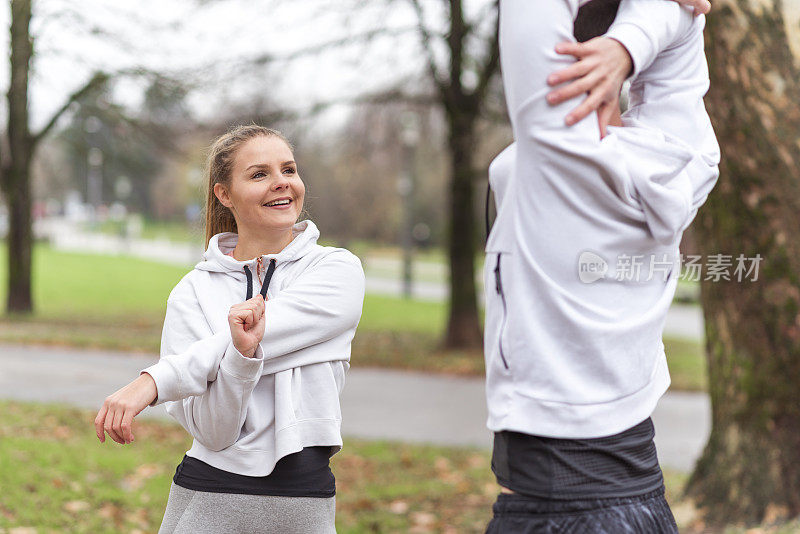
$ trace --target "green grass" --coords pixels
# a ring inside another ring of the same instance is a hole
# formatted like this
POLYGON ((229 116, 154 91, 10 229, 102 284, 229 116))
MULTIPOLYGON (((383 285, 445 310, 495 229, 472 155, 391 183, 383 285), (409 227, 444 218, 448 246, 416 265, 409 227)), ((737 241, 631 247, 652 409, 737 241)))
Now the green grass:
MULTIPOLYGON (((174 469, 191 443, 188 435, 178 425, 149 421, 135 421, 135 444, 121 447, 110 440, 101 445, 93 433, 94 412, 52 405, 0 402, 0 497, 0 530, 27 527, 44 532, 155 532, 161 521, 174 469)), ((337 529, 341 533, 384 532, 408 532, 416 526, 431 528, 425 531, 484 532, 496 491, 489 465, 489 453, 483 450, 418 446, 384 442, 366 442, 346 439, 344 450, 333 458, 332 468, 337 478, 337 529)))
MULTIPOLYGON (((34 258, 34 299, 36 314, 32 317, 5 317, 0 320, 0 342, 39 343, 153 353, 158 353, 166 300, 171 289, 189 269, 128 257, 59 252, 45 246, 36 246, 34 258)), ((485 371, 481 351, 443 351, 438 348, 446 319, 446 305, 439 303, 372 295, 367 295, 352 357, 353 364, 362 367, 385 367, 479 376, 485 371)), ((669 338, 664 340, 673 379, 673 389, 701 391, 706 387, 705 362, 701 345, 696 342, 669 338)), ((0 247, 0 281, 5 279, 6 262, 4 249, 0 247)), ((0 302, 4 302, 6 285, 0 283, 0 302)))
MULTIPOLYGON (((187 269, 133 258, 62 252, 43 246, 36 246, 34 252, 33 278, 34 304, 38 319, 60 319, 85 320, 89 322, 138 318, 151 320, 157 317, 162 321, 167 297, 174 286, 186 273, 187 269)), ((0 251, 0 280, 6 280, 7 259, 4 246, 0 251)), ((5 302, 7 286, 4 282, 0 287, 0 299, 5 302)))
MULTIPOLYGON (((100 445, 93 431, 94 412, 55 405, 0 401, 0 528, 0 534, 60 532, 80 533, 155 532, 161 522, 174 470, 192 441, 182 428, 168 422, 136 420, 134 424, 135 443, 124 447, 109 440, 100 445)), ((483 533, 498 489, 491 472, 489 450, 360 441, 345 438, 344 449, 332 458, 332 468, 337 480, 337 529, 340 534, 412 532, 483 533)), ((666 492, 682 533, 717 532, 703 529, 691 502, 680 499, 688 474, 665 470, 666 492)), ((724 530, 725 534, 787 534, 800 532, 800 521, 750 530, 734 526, 724 530)))
POLYGON ((359 331, 393 331, 437 335, 444 330, 446 318, 446 306, 440 303, 372 295, 367 295, 365 299, 359 331))
MULTIPOLYGON (((163 319, 167 297, 171 290, 190 269, 124 256, 109 256, 57 251, 45 246, 36 246, 34 256, 34 302, 37 320, 53 319, 91 323, 125 319, 160 323, 163 319)), ((445 319, 445 310, 442 304, 368 295, 365 301, 361 330, 379 330, 396 329, 400 331, 433 334, 442 330, 445 319)), ((4 248, 0 248, 0 280, 5 280, 7 264, 4 248)), ((7 288, 5 284, 0 284, 0 301, 4 302, 7 288)))
POLYGON ((707 366, 703 346, 700 342, 689 340, 673 338, 665 338, 664 342, 672 383, 671 390, 696 391, 707 391, 707 366))

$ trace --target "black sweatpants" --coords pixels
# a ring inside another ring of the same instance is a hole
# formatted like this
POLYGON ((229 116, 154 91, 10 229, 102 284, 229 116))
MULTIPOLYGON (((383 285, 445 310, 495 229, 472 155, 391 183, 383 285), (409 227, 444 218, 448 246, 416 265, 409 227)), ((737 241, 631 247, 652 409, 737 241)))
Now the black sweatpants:
POLYGON ((500 494, 493 508, 494 516, 487 528, 486 534, 678 534, 677 525, 664 496, 663 489, 636 497, 615 498, 591 500, 567 500, 563 501, 539 499, 515 494, 500 494))

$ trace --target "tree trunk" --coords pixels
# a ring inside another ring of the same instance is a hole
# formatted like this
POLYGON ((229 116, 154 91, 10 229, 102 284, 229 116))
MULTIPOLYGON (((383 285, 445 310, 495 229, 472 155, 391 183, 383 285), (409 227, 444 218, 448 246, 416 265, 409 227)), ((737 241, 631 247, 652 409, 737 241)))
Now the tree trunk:
MULTIPOLYGON (((448 149, 450 161, 450 201, 448 233, 448 243, 450 266, 450 292, 448 321, 444 344, 447 349, 480 349, 483 343, 481 323, 479 318, 475 283, 476 213, 474 198, 474 181, 477 174, 475 167, 474 156, 477 146, 476 128, 486 96, 486 89, 491 79, 497 71, 499 62, 496 34, 488 41, 486 62, 479 73, 479 80, 474 90, 465 89, 462 79, 471 62, 467 55, 467 40, 474 27, 464 20, 463 0, 449 0, 450 27, 445 38, 450 55, 447 83, 439 83, 440 95, 448 126, 448 149)), ((428 59, 433 63, 433 56, 428 59)))
POLYGON ((800 513, 800 405, 797 382, 800 371, 800 194, 798 143, 800 139, 800 80, 785 28, 795 28, 798 20, 787 21, 782 1, 719 0, 707 22, 706 39, 712 88, 706 100, 723 150, 720 182, 700 212, 693 229, 705 261, 713 254, 733 255, 734 266, 739 253, 750 259, 758 254, 763 258, 757 281, 703 281, 701 295, 705 318, 713 424, 710 439, 687 487, 687 494, 695 498, 709 524, 750 523, 793 517, 800 513))
POLYGON ((33 242, 31 212, 30 164, 32 155, 33 143, 29 130, 28 115, 28 82, 30 61, 33 54, 33 46, 29 31, 31 16, 31 0, 11 0, 11 26, 10 83, 8 93, 8 133, 9 155, 3 178, 4 190, 9 207, 8 260, 9 284, 7 308, 10 313, 29 313, 33 311, 31 290, 32 252, 33 242))
POLYGON ((451 165, 450 190, 450 219, 448 233, 450 268, 450 301, 448 321, 444 347, 459 349, 480 348, 482 344, 482 332, 478 312, 475 279, 476 229, 474 193, 475 168, 472 156, 476 148, 475 123, 477 119, 477 111, 473 114, 469 112, 470 106, 454 106, 449 113, 448 145, 451 165))

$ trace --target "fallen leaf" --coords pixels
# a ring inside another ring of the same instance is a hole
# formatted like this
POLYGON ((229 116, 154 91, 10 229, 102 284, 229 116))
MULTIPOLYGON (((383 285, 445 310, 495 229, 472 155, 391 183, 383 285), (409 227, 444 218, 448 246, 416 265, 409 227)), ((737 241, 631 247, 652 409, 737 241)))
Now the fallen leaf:
POLYGON ((85 511, 89 509, 90 507, 89 503, 85 501, 76 500, 74 501, 70 501, 65 504, 64 507, 65 510, 72 513, 77 513, 85 511))
POLYGON ((98 515, 106 519, 112 520, 118 525, 116 526, 121 526, 122 522, 122 517, 123 513, 122 509, 118 506, 112 503, 105 503, 98 512, 98 515))
POLYGON ((487 465, 487 461, 485 457, 476 454, 469 456, 467 463, 469 468, 477 469, 478 468, 482 468, 487 465))
POLYGON ((147 528, 148 522, 147 509, 141 508, 133 512, 128 514, 127 519, 141 528, 147 528))
POLYGON ((156 464, 142 464, 136 469, 135 475, 142 478, 147 479, 159 474, 162 470, 160 466, 156 464))
POLYGON ((8 520, 11 521, 15 521, 16 517, 13 512, 4 506, 0 504, 0 513, 2 513, 3 517, 8 520))
POLYGON ((406 502, 397 500, 391 503, 389 508, 392 513, 399 515, 407 513, 409 509, 409 505, 406 502))
POLYGON ((451 462, 447 458, 443 457, 437 457, 434 462, 434 468, 438 471, 449 471, 451 468, 451 462))
POLYGON ((437 518, 434 514, 427 512, 415 512, 411 514, 411 519, 415 526, 427 527, 431 526, 435 523, 437 518))
POLYGON ((70 428, 66 426, 62 425, 57 427, 53 430, 53 434, 56 438, 63 439, 68 439, 72 436, 72 432, 70 428))

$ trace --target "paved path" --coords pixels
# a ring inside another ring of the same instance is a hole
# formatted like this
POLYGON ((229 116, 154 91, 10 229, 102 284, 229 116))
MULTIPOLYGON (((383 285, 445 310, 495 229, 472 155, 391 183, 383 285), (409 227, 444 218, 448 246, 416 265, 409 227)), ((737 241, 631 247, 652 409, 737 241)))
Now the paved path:
MULTIPOLYGON (((486 411, 482 378, 457 378, 423 373, 354 368, 350 371, 342 398, 343 432, 346 436, 446 445, 490 447, 492 437, 485 427, 486 411)), ((98 409, 105 397, 137 376, 139 370, 155 362, 155 357, 98 351, 71 350, 48 347, 0 345, 0 398, 33 401, 59 402, 91 409, 98 409)), ((656 440, 662 465, 684 471, 690 470, 706 441, 710 427, 710 407, 707 395, 674 392, 664 396, 655 412, 656 440)), ((162 407, 146 409, 142 416, 168 418, 162 407)))

